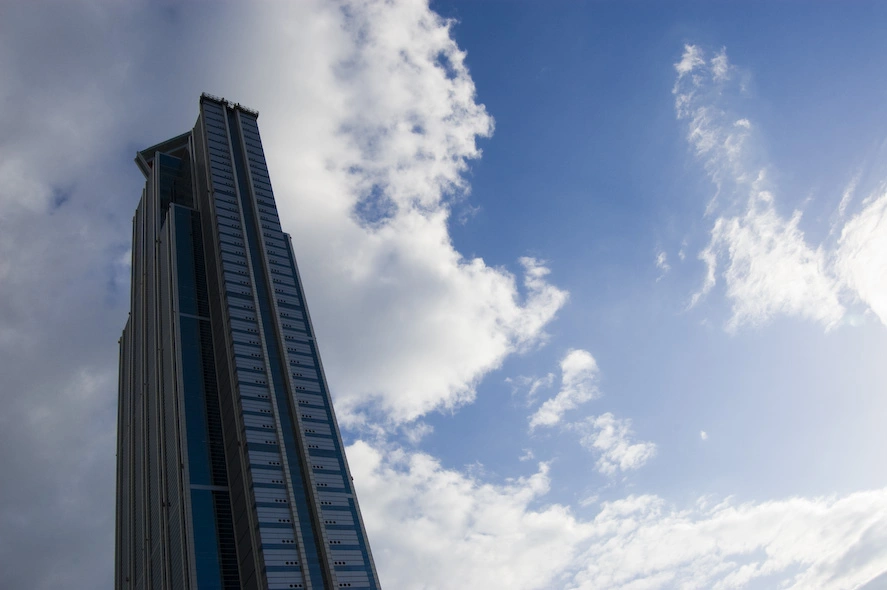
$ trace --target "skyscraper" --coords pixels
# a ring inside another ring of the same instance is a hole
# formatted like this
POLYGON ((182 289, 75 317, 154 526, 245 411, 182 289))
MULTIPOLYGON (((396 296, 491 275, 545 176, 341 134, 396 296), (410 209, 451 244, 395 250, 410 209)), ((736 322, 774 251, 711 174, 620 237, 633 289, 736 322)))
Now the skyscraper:
POLYGON ((116 552, 115 581, 116 589, 287 589, 380 588, 352 483, 289 236, 281 230, 254 111, 204 93, 194 130, 139 152, 135 160, 147 179, 133 222, 131 311, 120 341, 116 552))

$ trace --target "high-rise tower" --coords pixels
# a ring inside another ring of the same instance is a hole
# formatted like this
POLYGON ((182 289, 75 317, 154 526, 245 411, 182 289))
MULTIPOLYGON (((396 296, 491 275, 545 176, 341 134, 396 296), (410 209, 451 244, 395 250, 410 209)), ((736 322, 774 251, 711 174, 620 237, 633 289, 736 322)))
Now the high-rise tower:
POLYGON ((281 230, 254 111, 204 93, 194 130, 139 152, 135 160, 147 179, 133 222, 131 311, 120 341, 116 555, 115 584, 117 589, 294 589, 380 588, 345 456, 289 236, 281 230))

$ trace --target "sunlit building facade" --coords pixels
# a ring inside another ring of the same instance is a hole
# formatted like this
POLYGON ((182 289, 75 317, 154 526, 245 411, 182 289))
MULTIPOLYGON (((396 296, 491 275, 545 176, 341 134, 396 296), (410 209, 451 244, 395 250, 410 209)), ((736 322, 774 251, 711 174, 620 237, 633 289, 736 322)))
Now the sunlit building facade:
POLYGON ((120 341, 116 550, 115 584, 117 589, 379 589, 379 584, 343 448, 289 236, 281 228, 254 111, 204 93, 194 130, 139 152, 135 161, 147 179, 133 222, 131 311, 120 341))

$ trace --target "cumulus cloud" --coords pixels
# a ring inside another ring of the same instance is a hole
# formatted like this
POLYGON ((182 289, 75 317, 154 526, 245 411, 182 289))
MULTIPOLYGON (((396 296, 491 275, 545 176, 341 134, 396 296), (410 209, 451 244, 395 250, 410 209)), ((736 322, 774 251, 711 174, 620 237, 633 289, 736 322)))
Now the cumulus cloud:
POLYGON ((598 368, 596 361, 589 352, 579 349, 575 349, 567 352, 560 364, 561 370, 561 387, 556 396, 545 401, 529 419, 531 431, 540 426, 554 426, 561 421, 565 413, 600 395, 596 383, 598 368))
MULTIPOLYGON (((5 474, 0 483, 3 505, 0 509, 0 564, 4 572, 4 584, 11 588, 49 588, 61 585, 86 589, 92 579, 112 585, 108 558, 113 552, 113 496, 115 481, 113 462, 115 444, 116 408, 109 404, 117 383, 116 370, 71 369, 64 362, 60 370, 44 362, 39 367, 22 353, 5 356, 4 363, 18 363, 22 369, 11 376, 8 365, 3 372, 4 393, 14 393, 4 398, 4 411, 0 417, 0 454, 5 474), (37 563, 30 558, 40 555, 52 557, 37 563)), ((72 353, 86 363, 95 362, 96 352, 87 355, 72 353)), ((66 354, 62 345, 54 350, 61 358, 66 354)))
POLYGON ((74 3, 59 5, 5 5, 0 45, 0 165, 0 396, 4 409, 0 418, 0 495, 4 500, 0 510, 0 563, 5 585, 11 588, 108 587, 112 584, 109 557, 113 552, 114 454, 116 424, 117 340, 127 312, 129 269, 120 262, 131 241, 131 220, 139 187, 128 182, 141 176, 130 163, 133 149, 120 141, 120 135, 132 136, 139 123, 123 116, 128 107, 140 113, 138 99, 128 103, 131 80, 121 56, 138 52, 145 38, 139 27, 128 38, 109 32, 130 18, 130 7, 94 5, 88 13, 74 3))
POLYGON ((422 439, 434 432, 434 427, 424 422, 418 422, 411 423, 403 427, 403 433, 405 437, 411 444, 416 445, 421 442, 422 439))
MULTIPOLYGON (((656 444, 649 442, 634 442, 630 419, 617 419, 611 412, 596 417, 592 416, 582 421, 567 424, 564 428, 579 434, 581 445, 591 451, 598 457, 596 467, 602 474, 609 475, 639 468, 656 454, 656 444)), ((541 426, 551 427, 561 423, 567 413, 582 404, 600 396, 597 381, 599 369, 594 357, 586 350, 575 349, 567 352, 561 361, 561 389, 555 396, 545 401, 529 418, 530 432, 541 426)))
POLYGON ((533 475, 493 483, 446 468, 428 454, 359 442, 347 448, 383 585, 410 590, 426 588, 507 587, 522 590, 553 588, 585 590, 608 588, 742 588, 758 580, 770 587, 833 590, 857 587, 881 575, 887 555, 887 489, 826 498, 792 498, 770 502, 738 504, 729 500, 714 504, 703 499, 690 508, 676 508, 657 495, 636 495, 601 503, 597 514, 584 519, 562 504, 543 502, 551 486, 548 466, 542 463, 533 475))
POLYGON ((598 455, 596 467, 602 474, 613 475, 618 471, 623 472, 638 469, 655 456, 657 448, 653 442, 634 442, 630 419, 619 419, 609 412, 596 417, 592 416, 581 422, 571 424, 571 428, 581 434, 580 442, 584 447, 598 455))
POLYGON ((709 436, 706 431, 702 430, 699 434, 700 434, 700 439, 704 441, 708 439, 710 437, 709 436))
POLYGON ((557 505, 541 508, 531 508, 549 489, 548 467, 542 463, 535 474, 497 484, 487 483, 457 471, 445 469, 430 455, 372 446, 360 441, 347 449, 365 520, 383 585, 393 588, 486 588, 490 587, 545 588, 562 571, 568 568, 576 555, 579 542, 589 534, 564 506, 557 505))

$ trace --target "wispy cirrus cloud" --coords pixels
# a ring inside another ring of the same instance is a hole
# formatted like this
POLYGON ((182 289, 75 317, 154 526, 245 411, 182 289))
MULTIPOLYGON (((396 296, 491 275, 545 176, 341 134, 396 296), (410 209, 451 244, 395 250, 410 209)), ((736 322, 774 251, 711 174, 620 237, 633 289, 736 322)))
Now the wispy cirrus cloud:
POLYGON ((520 394, 525 398, 525 402, 528 407, 535 405, 540 392, 552 386, 555 381, 556 375, 552 372, 542 377, 530 376, 519 376, 512 378, 506 378, 505 382, 511 385, 513 394, 520 394))
POLYGON ((658 282, 671 270, 671 266, 668 262, 667 255, 665 251, 659 251, 656 256, 655 262, 656 266, 660 271, 660 275, 657 277, 656 282, 658 282))
POLYGON ((799 225, 801 212, 797 211, 787 220, 776 211, 773 194, 759 186, 765 182, 763 175, 751 186, 746 211, 741 215, 717 218, 711 231, 711 241, 699 256, 709 264, 708 277, 701 293, 707 293, 714 285, 717 260, 727 259, 723 273, 728 297, 733 301, 733 314, 727 324, 727 330, 735 330, 743 325, 760 325, 781 314, 814 320, 830 328, 838 323, 846 310, 839 300, 839 285, 828 271, 827 253, 821 248, 812 249, 808 246, 799 225))
MULTIPOLYGON (((673 90, 677 118, 687 124, 687 140, 717 189, 705 213, 714 218, 709 243, 698 255, 708 268, 701 289, 692 295, 689 307, 693 307, 723 279, 733 312, 725 327, 732 332, 743 326, 762 325, 781 315, 806 318, 831 329, 843 319, 847 305, 856 300, 866 303, 887 326, 887 287, 882 270, 887 266, 887 248, 882 244, 885 227, 883 212, 887 205, 887 194, 882 190, 868 199, 864 209, 844 224, 838 244, 811 245, 800 227, 803 211, 795 210, 789 217, 782 213, 756 143, 760 139, 751 120, 737 115, 728 104, 728 98, 741 93, 741 76, 723 49, 709 59, 700 47, 688 44, 680 61, 674 65, 678 76, 673 90)), ((856 184, 855 180, 845 191, 836 216, 841 223, 856 184)))
POLYGON ((887 326, 887 189, 881 195, 877 194, 868 199, 861 211, 844 224, 835 254, 835 267, 837 275, 844 285, 869 307, 880 319, 883 324, 887 326))

